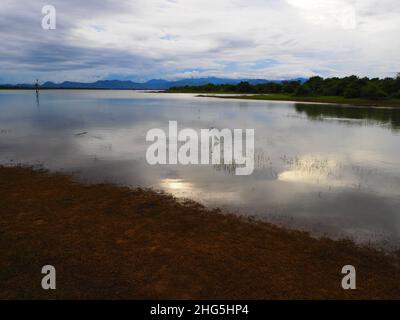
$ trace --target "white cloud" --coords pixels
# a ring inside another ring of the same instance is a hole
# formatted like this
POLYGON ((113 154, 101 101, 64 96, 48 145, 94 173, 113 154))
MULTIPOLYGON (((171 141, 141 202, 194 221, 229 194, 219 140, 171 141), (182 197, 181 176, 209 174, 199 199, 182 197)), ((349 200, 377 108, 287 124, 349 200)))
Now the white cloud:
POLYGON ((300 10, 300 14, 304 16, 310 22, 317 25, 324 25, 344 28, 345 29, 355 29, 357 25, 356 18, 356 9, 354 5, 344 0, 327 0, 323 1, 307 0, 287 0, 287 2, 300 10))

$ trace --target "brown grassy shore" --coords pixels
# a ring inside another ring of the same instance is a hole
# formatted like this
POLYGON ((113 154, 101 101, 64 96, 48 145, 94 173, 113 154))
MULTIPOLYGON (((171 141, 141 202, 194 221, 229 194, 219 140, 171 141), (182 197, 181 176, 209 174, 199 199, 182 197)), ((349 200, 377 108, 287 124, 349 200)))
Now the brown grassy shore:
POLYGON ((348 241, 317 240, 302 232, 290 231, 266 223, 250 221, 215 210, 208 210, 196 203, 178 201, 170 196, 149 190, 135 189, 105 184, 89 185, 81 184, 64 175, 51 174, 20 167, 0 167, 0 299, 61 298, 124 298, 140 299, 144 298, 211 299, 222 298, 263 299, 360 298, 375 299, 400 297, 400 279, 399 258, 367 248, 359 247, 348 241), (357 291, 343 291, 341 287, 341 268, 349 263, 357 268, 357 291), (47 264, 55 265, 57 272, 57 289, 53 291, 41 290, 41 267, 47 264))

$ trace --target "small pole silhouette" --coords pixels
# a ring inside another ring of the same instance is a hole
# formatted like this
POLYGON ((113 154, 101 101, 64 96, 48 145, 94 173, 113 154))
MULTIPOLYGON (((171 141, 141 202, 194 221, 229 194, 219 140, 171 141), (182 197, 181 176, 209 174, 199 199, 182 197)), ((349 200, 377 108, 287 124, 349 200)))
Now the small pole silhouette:
POLYGON ((38 108, 39 106, 39 85, 38 80, 37 78, 35 86, 36 96, 36 101, 38 108))

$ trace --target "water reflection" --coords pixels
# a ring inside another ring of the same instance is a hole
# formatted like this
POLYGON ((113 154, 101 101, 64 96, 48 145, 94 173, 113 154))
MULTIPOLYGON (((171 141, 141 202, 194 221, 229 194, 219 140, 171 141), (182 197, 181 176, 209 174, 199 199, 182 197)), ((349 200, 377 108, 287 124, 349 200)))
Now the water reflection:
MULTIPOLYGON (((393 130, 400 130, 400 108, 386 108, 382 107, 378 108, 354 107, 349 106, 331 105, 303 104, 296 104, 295 108, 297 112, 306 114, 309 119, 316 120, 335 120, 339 121, 352 120, 365 120, 360 124, 368 124, 368 122, 381 124, 390 126, 393 130)), ((353 122, 354 125, 357 122, 353 122)))
POLYGON ((40 104, 39 93, 40 92, 36 91, 36 104, 38 109, 40 110, 40 104))
POLYGON ((360 241, 370 241, 379 244, 389 241, 392 245, 400 242, 400 138, 398 132, 399 115, 397 110, 366 110, 358 108, 343 109, 343 107, 306 105, 278 102, 246 101, 196 97, 188 95, 138 93, 130 91, 41 91, 39 111, 31 91, 0 91, 0 161, 4 163, 19 162, 44 165, 50 169, 74 172, 82 179, 93 181, 110 181, 134 186, 151 187, 164 190, 180 197, 189 197, 210 206, 223 207, 246 214, 257 215, 279 223, 295 227, 303 227, 318 234, 327 233, 332 236, 351 236, 360 241), (177 120, 180 128, 251 128, 256 130, 255 170, 252 176, 234 176, 235 165, 214 165, 182 166, 178 165, 150 166, 145 161, 146 144, 145 135, 150 128, 168 129, 168 120, 177 120))
POLYGON ((159 185, 164 189, 173 193, 174 193, 176 196, 179 192, 181 196, 187 194, 193 190, 193 183, 188 182, 183 180, 184 179, 175 179, 167 178, 161 180, 159 185))

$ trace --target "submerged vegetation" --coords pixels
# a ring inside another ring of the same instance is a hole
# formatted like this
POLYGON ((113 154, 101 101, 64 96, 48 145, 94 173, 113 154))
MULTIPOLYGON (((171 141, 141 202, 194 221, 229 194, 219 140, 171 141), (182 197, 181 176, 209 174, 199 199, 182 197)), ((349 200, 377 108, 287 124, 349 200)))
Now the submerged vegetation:
POLYGON ((245 93, 261 95, 272 94, 276 96, 264 96, 263 99, 272 100, 301 100, 321 102, 340 102, 344 103, 353 102, 363 104, 367 101, 378 101, 400 99, 400 74, 395 78, 387 78, 383 79, 375 78, 371 79, 366 77, 362 78, 353 75, 348 77, 340 78, 324 78, 317 76, 311 78, 305 82, 294 81, 271 82, 251 85, 249 82, 242 82, 236 85, 232 84, 225 84, 219 85, 209 84, 201 86, 194 86, 174 87, 166 91, 169 92, 212 93, 245 93))

